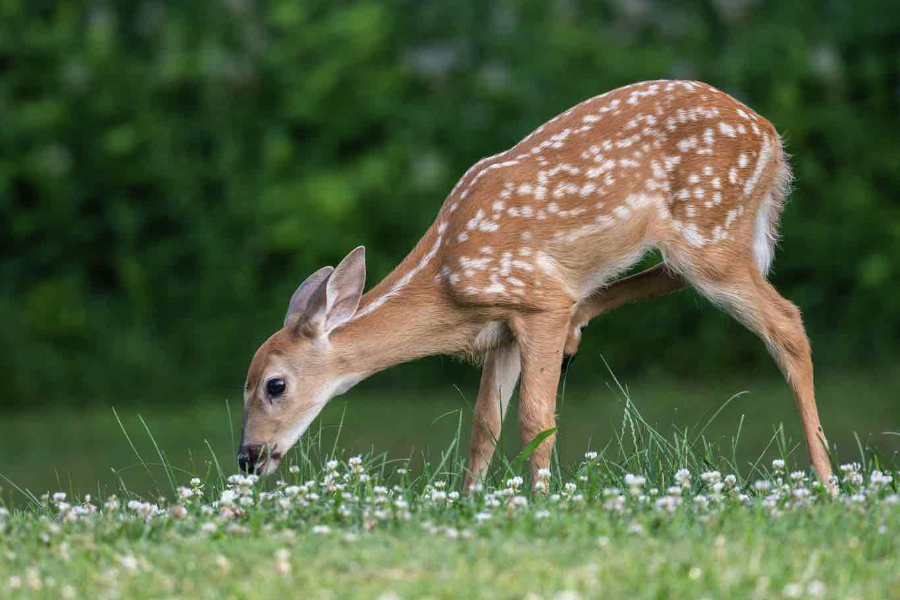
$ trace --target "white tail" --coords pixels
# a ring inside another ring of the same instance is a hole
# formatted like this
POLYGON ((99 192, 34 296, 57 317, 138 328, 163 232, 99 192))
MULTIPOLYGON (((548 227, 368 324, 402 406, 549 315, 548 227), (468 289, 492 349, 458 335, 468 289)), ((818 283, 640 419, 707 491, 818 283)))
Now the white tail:
MULTIPOLYGON (((782 298, 765 278, 773 257, 777 224, 791 176, 779 136, 769 122, 723 92, 699 82, 654 81, 628 86, 582 102, 538 128, 513 148, 478 162, 459 180, 421 241, 391 274, 360 299, 361 281, 320 270, 298 294, 308 315, 291 313, 284 327, 261 347, 251 364, 245 396, 244 462, 269 473, 283 452, 295 442, 328 399, 377 371, 421 356, 439 353, 467 353, 486 357, 476 409, 470 464, 472 482, 484 474, 492 455, 505 408, 521 373, 520 432, 524 442, 554 426, 555 396, 564 354, 576 352, 582 328, 591 318, 627 302, 671 292, 689 283, 764 339, 794 391, 813 464, 823 480, 832 475, 815 405, 810 347, 796 306, 782 298), (634 276, 610 283, 654 248, 663 253, 664 264, 634 276), (329 314, 335 297, 356 313, 329 314), (330 330, 315 323, 338 323, 330 330), (264 450, 270 457, 264 463, 258 458, 264 450)), ((552 437, 530 457, 535 481, 549 464, 552 437)), ((355 251, 333 273, 364 273, 362 251, 355 251)))

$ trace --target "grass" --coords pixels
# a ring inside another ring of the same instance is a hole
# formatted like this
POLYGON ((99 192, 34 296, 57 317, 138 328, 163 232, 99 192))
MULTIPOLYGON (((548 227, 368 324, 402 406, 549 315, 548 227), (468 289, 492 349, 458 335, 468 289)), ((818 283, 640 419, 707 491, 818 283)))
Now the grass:
POLYGON ((664 435, 638 411, 625 390, 620 390, 619 418, 608 442, 569 464, 556 457, 543 494, 531 494, 526 472, 528 447, 514 460, 499 457, 484 488, 468 497, 459 494, 463 476, 461 420, 457 418, 448 444, 413 468, 382 453, 347 458, 342 451, 340 426, 335 436, 307 435, 278 479, 259 481, 219 468, 225 461, 204 460, 192 474, 172 466, 150 427, 140 427, 147 444, 128 434, 145 478, 155 477, 157 491, 150 497, 134 493, 127 482, 139 478, 138 470, 120 478, 114 497, 102 490, 91 497, 49 494, 0 513, 0 598, 385 598, 521 598, 571 600, 579 598, 900 598, 900 574, 896 569, 900 512, 896 466, 862 443, 853 462, 842 467, 834 496, 805 472, 795 472, 792 464, 806 459, 778 428, 755 460, 740 459, 741 426, 723 444, 711 441, 698 429, 664 435), (149 463, 162 462, 162 473, 149 463))
MULTIPOLYGON (((51 489, 77 495, 115 492, 121 476, 135 493, 148 496, 172 490, 166 474, 159 466, 158 452, 145 431, 145 423, 174 470, 204 471, 216 456, 225 471, 235 469, 235 440, 240 434, 240 397, 231 397, 230 413, 222 396, 183 405, 125 405, 99 402, 92 408, 80 412, 63 408, 4 414, 0 420, 0 443, 4 458, 0 474, 36 493, 51 489), (151 465, 151 478, 120 429, 119 418, 139 454, 151 465)), ((726 377, 716 374, 692 383, 649 374, 629 380, 629 391, 639 402, 645 418, 665 431, 688 429, 696 434, 708 423, 703 435, 712 443, 728 447, 736 430, 742 429, 736 458, 743 466, 762 455, 776 426, 783 422, 786 437, 795 443, 802 439, 790 392, 774 367, 768 372, 726 377)), ((459 436, 458 450, 466 451, 478 374, 473 369, 471 380, 453 388, 421 391, 403 385, 388 391, 382 381, 367 382, 330 404, 316 421, 322 428, 323 445, 333 447, 340 427, 339 447, 348 455, 386 452, 394 458, 410 457, 413 469, 420 469, 427 449, 446 448, 459 436)), ((895 401, 900 390, 900 373, 884 369, 871 373, 820 373, 817 378, 819 407, 825 429, 840 461, 855 460, 859 453, 855 431, 863 443, 893 462, 900 447, 900 438, 883 433, 900 428, 900 405, 895 401)), ((578 461, 586 450, 609 445, 621 421, 624 399, 609 374, 583 356, 570 376, 559 409, 559 460, 563 466, 578 461)), ((515 456, 520 450, 513 404, 502 441, 506 454, 515 456)), ((21 505, 23 497, 0 478, 0 495, 8 504, 21 505)), ((776 458, 770 451, 764 460, 776 458)))

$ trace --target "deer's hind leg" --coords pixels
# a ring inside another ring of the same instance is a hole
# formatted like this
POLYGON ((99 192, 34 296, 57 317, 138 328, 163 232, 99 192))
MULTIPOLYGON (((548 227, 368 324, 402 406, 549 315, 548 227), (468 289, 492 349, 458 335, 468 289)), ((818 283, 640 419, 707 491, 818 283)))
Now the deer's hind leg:
POLYGON ((686 275, 697 289, 763 339, 792 390, 804 433, 811 462, 823 482, 828 482, 832 474, 825 437, 820 422, 815 399, 812 358, 810 344, 803 325, 799 309, 779 294, 755 265, 749 262, 722 278, 704 278, 698 270, 686 275))
POLYGON ((647 298, 668 294, 685 288, 685 280, 678 274, 670 271, 663 262, 642 272, 623 278, 596 292, 581 302, 572 319, 565 345, 563 364, 563 372, 576 354, 581 338, 581 330, 594 318, 622 306, 647 298))
POLYGON ((520 357, 518 345, 514 341, 491 351, 488 356, 483 367, 480 387, 474 410, 473 425, 467 476, 464 489, 468 492, 472 484, 484 479, 500 435, 502 424, 510 399, 513 394, 520 375, 520 357))

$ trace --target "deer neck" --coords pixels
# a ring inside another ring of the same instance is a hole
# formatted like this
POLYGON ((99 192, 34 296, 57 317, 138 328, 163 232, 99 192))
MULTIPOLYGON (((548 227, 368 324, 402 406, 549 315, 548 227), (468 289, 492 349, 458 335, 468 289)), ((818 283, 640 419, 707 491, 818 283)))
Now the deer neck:
POLYGON ((338 350, 339 362, 342 371, 355 374, 360 380, 389 367, 433 354, 453 354, 464 352, 469 346, 477 328, 456 304, 447 298, 435 276, 439 269, 442 230, 437 226, 433 226, 409 255, 382 281, 363 296, 357 315, 351 321, 334 331, 331 336, 331 344, 338 350))

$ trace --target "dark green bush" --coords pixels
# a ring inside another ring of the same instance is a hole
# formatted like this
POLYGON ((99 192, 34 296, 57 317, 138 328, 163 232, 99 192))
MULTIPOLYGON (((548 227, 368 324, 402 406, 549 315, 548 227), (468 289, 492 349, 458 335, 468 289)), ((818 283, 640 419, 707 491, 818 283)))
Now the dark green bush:
MULTIPOLYGON (((291 291, 306 274, 324 264, 333 264, 357 244, 368 245, 370 278, 383 275, 414 245, 458 176, 476 159, 510 146, 543 121, 584 98, 635 80, 673 76, 703 79, 735 95, 768 117, 786 136, 798 180, 785 216, 774 282, 803 308, 820 365, 891 360, 900 336, 900 286, 895 285, 900 245, 900 22, 890 2, 792 2, 720 0, 709 2, 479 2, 343 2, 322 0, 124 1, 95 2, 2 0, 0 6, 0 282, 3 404, 149 398, 178 400, 239 385, 251 352, 278 324, 291 291)), ((621 371, 652 363, 682 374, 768 361, 758 342, 684 294, 608 317, 582 349, 604 352, 621 371)), ((448 361, 428 361, 417 371, 424 380, 459 372, 448 361)))

